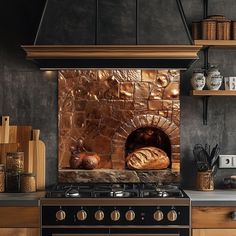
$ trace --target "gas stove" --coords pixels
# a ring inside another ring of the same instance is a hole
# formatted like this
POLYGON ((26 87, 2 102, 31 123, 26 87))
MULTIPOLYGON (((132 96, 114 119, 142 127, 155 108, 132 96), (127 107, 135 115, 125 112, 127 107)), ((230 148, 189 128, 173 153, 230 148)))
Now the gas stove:
POLYGON ((49 198, 182 198, 187 197, 185 193, 177 186, 173 185, 161 185, 153 183, 130 184, 126 184, 122 183, 123 184, 91 184, 69 185, 58 185, 54 186, 52 190, 48 191, 46 197, 49 198))
POLYGON ((68 185, 58 185, 48 191, 46 197, 41 200, 41 209, 42 221, 41 230, 43 236, 60 235, 71 235, 82 236, 89 234, 95 236, 99 235, 106 236, 114 234, 121 236, 149 235, 164 236, 189 236, 190 201, 187 195, 179 187, 171 185, 162 185, 151 183, 121 184, 90 184, 68 185))

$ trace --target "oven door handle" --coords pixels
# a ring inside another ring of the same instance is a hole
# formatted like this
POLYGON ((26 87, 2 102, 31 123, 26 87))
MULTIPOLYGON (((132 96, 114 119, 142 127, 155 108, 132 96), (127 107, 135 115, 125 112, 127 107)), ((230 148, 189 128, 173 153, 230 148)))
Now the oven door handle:
POLYGON ((125 234, 111 234, 108 236, 180 236, 180 235, 179 233, 175 234, 167 234, 163 233, 151 234, 127 234, 123 233, 125 234))
MULTIPOLYGON (((109 234, 109 236, 134 236, 134 235, 138 236, 136 235, 141 236, 148 236, 146 235, 151 236, 180 236, 180 234, 163 234, 165 233, 157 234, 159 233, 155 234, 127 234, 123 233, 125 234, 109 234)), ((58 233, 60 234, 52 234, 52 236, 85 236, 84 234, 62 234, 58 233)), ((98 236, 99 235, 108 236, 108 234, 104 233, 106 234, 86 234, 86 236, 98 236)))
POLYGON ((108 232, 106 235, 106 233, 102 234, 101 233, 95 234, 91 233, 93 234, 85 234, 81 233, 83 234, 77 233, 52 233, 52 236, 109 236, 108 232))

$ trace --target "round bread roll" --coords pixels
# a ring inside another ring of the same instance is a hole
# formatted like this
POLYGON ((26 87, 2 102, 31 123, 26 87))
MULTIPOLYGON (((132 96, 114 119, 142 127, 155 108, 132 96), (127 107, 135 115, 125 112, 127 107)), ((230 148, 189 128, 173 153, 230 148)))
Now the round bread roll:
POLYGON ((163 150, 156 147, 145 147, 138 149, 133 152, 127 156, 126 161, 127 167, 130 169, 142 170, 149 169, 147 170, 154 169, 165 169, 169 166, 170 162, 170 161, 167 155, 163 150))
POLYGON ((82 165, 84 169, 86 169, 91 170, 97 168, 99 164, 100 158, 96 153, 91 153, 93 154, 86 153, 86 154, 82 159, 82 165))

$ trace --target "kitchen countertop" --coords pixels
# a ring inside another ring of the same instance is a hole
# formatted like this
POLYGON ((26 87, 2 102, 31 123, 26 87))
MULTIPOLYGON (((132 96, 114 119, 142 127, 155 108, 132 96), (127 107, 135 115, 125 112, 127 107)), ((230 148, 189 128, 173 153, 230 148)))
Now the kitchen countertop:
POLYGON ((10 207, 19 206, 39 206, 39 199, 45 196, 45 192, 43 191, 39 191, 41 192, 29 193, 0 193, 0 207, 3 206, 12 206, 10 207))
POLYGON ((185 190, 186 194, 190 197, 192 206, 236 206, 236 190, 220 190, 208 191, 185 190))
MULTIPOLYGON (((217 190, 206 192, 202 191, 190 190, 185 190, 186 194, 190 197, 192 206, 236 206, 236 190, 217 190)), ((41 192, 29 193, 0 193, 0 207, 3 206, 39 206, 40 197, 41 198, 45 197, 45 192, 43 191, 39 191, 41 192)))

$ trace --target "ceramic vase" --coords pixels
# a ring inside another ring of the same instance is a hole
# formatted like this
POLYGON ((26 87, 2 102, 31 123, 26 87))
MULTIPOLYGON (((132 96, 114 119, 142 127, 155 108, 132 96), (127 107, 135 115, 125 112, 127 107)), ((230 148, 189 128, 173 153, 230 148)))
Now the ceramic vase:
POLYGON ((194 72, 191 79, 191 84, 194 90, 202 90, 204 88, 206 81, 205 77, 203 73, 204 72, 194 72))
POLYGON ((219 90, 220 86, 221 87, 223 79, 223 75, 222 77, 219 70, 216 66, 211 66, 211 67, 207 72, 207 76, 206 80, 207 88, 210 90, 219 90))

